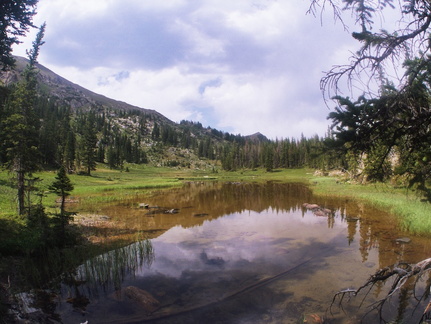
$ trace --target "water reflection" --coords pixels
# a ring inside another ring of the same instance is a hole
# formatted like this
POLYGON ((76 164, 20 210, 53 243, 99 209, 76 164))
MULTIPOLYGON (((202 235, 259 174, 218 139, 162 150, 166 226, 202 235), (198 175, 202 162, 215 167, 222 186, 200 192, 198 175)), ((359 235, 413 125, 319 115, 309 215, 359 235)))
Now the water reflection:
POLYGON ((77 281, 86 283, 87 288, 90 288, 93 292, 97 293, 100 288, 106 291, 112 286, 117 290, 121 288, 121 285, 127 275, 135 273, 145 265, 146 269, 150 267, 155 258, 153 246, 150 240, 144 239, 128 246, 111 251, 86 261, 83 265, 78 268, 76 276, 77 281))
MULTIPOLYGON (((314 197, 305 185, 279 183, 255 184, 223 183, 187 183, 184 188, 165 191, 146 198, 139 197, 102 211, 109 217, 122 222, 124 228, 149 233, 162 233, 149 242, 141 241, 124 249, 111 252, 89 261, 78 269, 78 274, 72 278, 81 285, 74 292, 64 283, 63 290, 68 297, 61 301, 57 310, 64 323, 78 323, 87 320, 91 323, 141 323, 147 321, 158 323, 197 323, 201 322, 240 323, 297 323, 308 316, 317 321, 329 317, 332 323, 357 323, 366 311, 357 309, 358 301, 353 301, 342 309, 336 308, 329 313, 328 308, 335 292, 341 289, 360 285, 377 269, 398 261, 415 262, 428 256, 429 240, 414 237, 409 245, 400 243, 395 240, 408 234, 400 232, 395 219, 391 216, 363 205, 349 201, 314 197), (332 210, 327 216, 316 216, 312 211, 302 207, 306 201, 332 210), (151 207, 157 206, 167 210, 176 209, 178 213, 151 213, 151 207), (88 299, 83 305, 74 305, 70 300, 84 296, 88 299), (144 198, 150 209, 136 208, 144 198)), ((410 305, 407 291, 399 296, 400 302, 385 310, 389 315, 395 311, 402 315, 410 305)), ((381 297, 385 287, 378 287, 375 293, 368 296, 366 302, 372 302, 381 297)), ((371 314, 366 323, 378 322, 378 317, 371 314)))

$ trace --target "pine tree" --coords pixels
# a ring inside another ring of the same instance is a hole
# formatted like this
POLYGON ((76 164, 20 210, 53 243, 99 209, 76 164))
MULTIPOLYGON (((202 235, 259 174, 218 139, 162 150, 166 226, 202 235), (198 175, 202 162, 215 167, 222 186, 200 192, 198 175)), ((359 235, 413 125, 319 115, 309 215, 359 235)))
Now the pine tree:
POLYGON ((65 167, 61 166, 57 173, 56 179, 52 184, 50 187, 50 191, 51 190, 55 193, 61 198, 60 213, 63 215, 65 211, 65 201, 67 197, 74 188, 74 187, 67 175, 66 172, 65 167))
POLYGON ((3 131, 5 135, 7 164, 8 169, 16 174, 17 187, 18 209, 19 214, 23 215, 25 212, 26 177, 30 177, 32 173, 38 169, 38 163, 40 156, 38 149, 38 119, 34 111, 34 107, 37 96, 36 90, 37 84, 37 73, 36 64, 40 48, 43 44, 43 39, 45 28, 45 23, 40 28, 35 41, 33 43, 33 48, 28 52, 29 62, 23 73, 22 81, 13 89, 8 107, 9 116, 3 122, 3 131))
POLYGON ((83 130, 81 146, 81 155, 82 163, 86 170, 86 174, 90 176, 91 175, 91 171, 96 170, 96 161, 97 153, 96 155, 97 143, 98 139, 97 138, 97 134, 95 126, 95 115, 92 111, 85 122, 83 130))
POLYGON ((33 17, 36 13, 35 8, 37 4, 38 0, 17 0, 13 1, 3 0, 0 3, 0 66, 2 70, 6 70, 14 65, 15 61, 12 54, 12 45, 20 43, 19 38, 20 36, 24 36, 30 27, 34 27, 32 20, 33 17))
POLYGON ((66 199, 70 194, 74 187, 67 175, 65 168, 61 166, 54 181, 49 188, 52 191, 57 194, 60 198, 60 210, 59 219, 61 235, 61 239, 60 242, 64 242, 65 234, 65 228, 69 221, 71 213, 65 212, 65 205, 66 199))

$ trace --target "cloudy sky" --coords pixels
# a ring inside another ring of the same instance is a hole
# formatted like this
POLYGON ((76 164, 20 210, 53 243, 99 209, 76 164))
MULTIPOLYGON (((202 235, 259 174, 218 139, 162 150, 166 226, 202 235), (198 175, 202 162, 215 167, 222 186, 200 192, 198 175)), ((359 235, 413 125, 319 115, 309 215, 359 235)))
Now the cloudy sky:
MULTIPOLYGON (((34 20, 36 25, 47 23, 45 43, 41 50, 39 62, 69 80, 93 91, 140 107, 154 109, 174 121, 191 120, 227 132, 244 135, 260 132, 272 139, 305 136, 324 135, 329 123, 326 118, 330 111, 323 101, 319 86, 320 77, 335 64, 345 64, 357 45, 339 23, 334 23, 331 12, 326 13, 322 20, 306 13, 311 0, 62 0, 39 0, 38 13, 34 20)), ((25 56, 25 50, 30 48, 35 34, 29 34, 24 43, 15 47, 14 54, 25 56)))

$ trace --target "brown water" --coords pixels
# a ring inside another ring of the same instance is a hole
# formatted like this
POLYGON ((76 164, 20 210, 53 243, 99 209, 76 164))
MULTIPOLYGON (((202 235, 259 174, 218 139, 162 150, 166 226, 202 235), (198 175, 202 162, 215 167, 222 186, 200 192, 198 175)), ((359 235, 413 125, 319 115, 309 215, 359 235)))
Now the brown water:
MULTIPOLYGON (((330 307, 334 294, 340 290, 360 286, 378 269, 402 261, 413 263, 429 257, 431 240, 414 236, 399 230, 396 218, 384 212, 353 201, 314 197, 306 186, 299 184, 274 183, 260 184, 210 183, 186 183, 184 187, 155 193, 150 197, 136 197, 117 206, 98 207, 98 212, 121 224, 123 233, 145 233, 151 237, 152 253, 138 244, 97 257, 78 268, 72 284, 70 280, 62 285, 62 294, 55 311, 65 323, 179 323, 360 323, 379 323, 377 312, 371 312, 363 318, 370 309, 367 305, 383 297, 386 287, 380 286, 369 294, 343 301, 341 308, 337 302, 330 307), (305 203, 313 203, 331 210, 327 216, 316 216, 313 212, 301 206, 305 203), (155 299, 154 304, 126 293, 132 288, 155 299), (398 243, 397 238, 408 237, 411 243, 398 243), (148 203, 149 209, 136 208, 139 203, 148 203), (168 210, 176 213, 163 213, 168 210)), ((422 311, 412 312, 411 291, 407 290, 392 298, 383 312, 386 319, 407 323, 416 323, 422 311)))

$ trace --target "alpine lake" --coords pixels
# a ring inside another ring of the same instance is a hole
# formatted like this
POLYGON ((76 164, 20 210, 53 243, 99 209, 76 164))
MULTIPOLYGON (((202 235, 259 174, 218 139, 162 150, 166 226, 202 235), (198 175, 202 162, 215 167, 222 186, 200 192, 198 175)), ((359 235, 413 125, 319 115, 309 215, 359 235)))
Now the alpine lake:
MULTIPOLYGON (((127 323, 374 323, 418 323, 429 300, 418 300, 424 293, 427 282, 419 283, 414 290, 413 282, 393 295, 380 311, 373 306, 387 294, 392 282, 377 285, 356 296, 336 296, 337 292, 363 285, 376 270, 401 262, 414 263, 430 257, 431 240, 402 231, 395 216, 353 200, 316 197, 308 186, 302 184, 277 182, 255 183, 204 181, 191 181, 178 188, 160 190, 142 196, 137 194, 128 200, 93 207, 92 215, 79 214, 83 222, 87 216, 87 227, 96 226, 103 229, 105 237, 136 235, 136 242, 91 258, 69 273, 49 289, 52 319, 65 324, 127 323)), ((79 204, 71 204, 69 208, 79 208, 79 204)))

